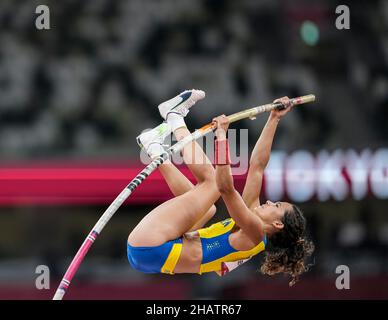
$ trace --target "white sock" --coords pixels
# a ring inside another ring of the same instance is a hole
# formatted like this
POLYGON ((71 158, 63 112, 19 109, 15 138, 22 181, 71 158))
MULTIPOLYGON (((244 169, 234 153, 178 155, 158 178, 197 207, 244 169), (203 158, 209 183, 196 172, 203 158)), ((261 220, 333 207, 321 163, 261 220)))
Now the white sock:
POLYGON ((160 144, 154 143, 148 147, 147 152, 148 156, 153 160, 154 159, 160 155, 165 151, 163 147, 160 144))
POLYGON ((167 116, 167 123, 170 124, 173 133, 177 128, 183 127, 187 127, 186 126, 183 116, 179 114, 175 113, 169 113, 167 116))

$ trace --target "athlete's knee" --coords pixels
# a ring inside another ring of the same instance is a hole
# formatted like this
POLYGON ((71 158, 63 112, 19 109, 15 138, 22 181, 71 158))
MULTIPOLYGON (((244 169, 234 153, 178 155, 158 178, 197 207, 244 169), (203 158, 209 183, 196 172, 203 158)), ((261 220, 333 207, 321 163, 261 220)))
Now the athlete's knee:
POLYGON ((204 165, 202 169, 201 167, 201 174, 202 182, 205 182, 209 184, 213 184, 216 185, 216 178, 215 171, 213 167, 208 165, 204 165))

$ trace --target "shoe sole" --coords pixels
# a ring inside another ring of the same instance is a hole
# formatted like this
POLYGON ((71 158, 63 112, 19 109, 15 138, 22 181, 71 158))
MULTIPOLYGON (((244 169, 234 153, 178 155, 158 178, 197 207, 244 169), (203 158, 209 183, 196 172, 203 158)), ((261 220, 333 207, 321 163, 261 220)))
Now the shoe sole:
MULTIPOLYGON (((182 104, 189 100, 192 95, 193 95, 193 91, 189 91, 179 95, 183 100, 166 112, 165 118, 162 114, 160 106, 158 107, 160 115, 162 116, 162 118, 166 120, 167 116, 170 112, 174 110, 176 111, 180 111, 182 110, 178 108, 183 106, 182 105, 182 104)), ((197 100, 188 107, 185 106, 183 107, 188 109, 190 108, 198 101, 204 98, 205 97, 202 97, 197 100)), ((195 91, 200 91, 198 90, 197 90, 195 91)), ((163 106, 163 103, 162 104, 163 106)))
MULTIPOLYGON (((139 135, 139 136, 136 137, 137 144, 142 148, 145 149, 145 148, 142 142, 141 141, 140 137, 144 134, 149 133, 147 132, 151 132, 149 131, 148 131, 144 133, 139 135)), ((163 136, 165 135, 166 137, 172 132, 167 133, 169 134, 162 133, 161 135, 163 136)), ((158 127, 156 127, 151 130, 151 131, 154 130, 158 127)), ((158 128, 160 126, 159 124, 158 128)), ((163 138, 164 140, 165 138, 165 137, 163 138)))

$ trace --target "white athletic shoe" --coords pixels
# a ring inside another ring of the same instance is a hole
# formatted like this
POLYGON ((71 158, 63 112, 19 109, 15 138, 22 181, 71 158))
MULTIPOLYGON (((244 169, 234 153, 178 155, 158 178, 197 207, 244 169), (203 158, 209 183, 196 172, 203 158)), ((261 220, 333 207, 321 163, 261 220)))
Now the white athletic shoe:
POLYGON ((136 139, 139 146, 144 149, 150 158, 152 159, 160 155, 165 152, 164 145, 164 141, 167 136, 171 134, 171 126, 166 122, 164 122, 159 125, 151 130, 143 133, 139 135, 136 139))
POLYGON ((180 115, 184 118, 188 113, 190 108, 198 101, 205 97, 205 91, 199 90, 191 89, 193 90, 187 90, 181 93, 175 97, 169 100, 162 103, 158 106, 159 111, 163 119, 167 120, 168 113, 175 113, 180 115))

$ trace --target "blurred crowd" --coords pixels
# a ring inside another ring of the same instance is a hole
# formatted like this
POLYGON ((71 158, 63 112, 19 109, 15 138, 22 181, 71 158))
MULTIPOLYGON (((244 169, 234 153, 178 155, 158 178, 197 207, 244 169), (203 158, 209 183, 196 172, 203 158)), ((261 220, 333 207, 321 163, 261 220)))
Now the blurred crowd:
MULTIPOLYGON (((276 140, 276 147, 289 151, 300 148, 315 150, 323 148, 380 146, 388 135, 386 123, 388 45, 387 41, 388 19, 388 5, 386 1, 368 1, 367 10, 362 5, 362 1, 351 2, 351 30, 336 30, 335 25, 335 2, 317 1, 312 5, 307 1, 231 1, 149 0, 113 1, 105 0, 85 1, 69 0, 44 2, 50 9, 50 30, 37 30, 34 25, 35 7, 42 2, 30 0, 21 1, 3 0, 0 5, 0 152, 3 158, 69 157, 138 156, 138 151, 134 138, 141 130, 156 125, 160 120, 155 106, 187 88, 201 88, 207 92, 207 97, 190 116, 188 122, 192 129, 199 127, 216 115, 232 113, 248 107, 266 103, 282 95, 294 96, 312 93, 317 95, 317 104, 299 109, 285 121, 276 140), (299 29, 304 20, 316 21, 320 37, 315 47, 302 42, 299 29)), ((235 126, 250 128, 251 141, 256 137, 265 120, 263 116, 255 122, 244 121, 235 126)))

